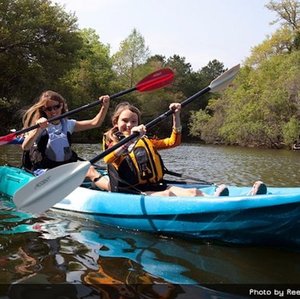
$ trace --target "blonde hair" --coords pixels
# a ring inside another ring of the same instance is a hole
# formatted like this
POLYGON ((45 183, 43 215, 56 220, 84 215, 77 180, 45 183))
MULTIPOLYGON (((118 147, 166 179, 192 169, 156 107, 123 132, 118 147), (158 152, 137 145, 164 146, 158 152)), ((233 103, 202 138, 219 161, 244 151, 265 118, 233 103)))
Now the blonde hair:
POLYGON ((122 102, 117 105, 113 114, 111 118, 113 127, 104 134, 104 139, 106 143, 117 142, 119 141, 116 136, 117 135, 114 134, 118 132, 118 128, 117 125, 119 117, 122 112, 126 110, 129 110, 134 113, 138 116, 138 125, 141 124, 141 114, 140 110, 136 107, 132 105, 128 102, 122 102))
POLYGON ((39 118, 44 117, 48 118, 46 114, 43 110, 43 108, 49 100, 55 101, 61 104, 62 106, 62 110, 61 112, 62 114, 68 111, 67 105, 65 99, 58 93, 54 91, 48 90, 42 93, 37 100, 29 109, 24 112, 22 119, 24 128, 28 127, 34 124, 39 118))

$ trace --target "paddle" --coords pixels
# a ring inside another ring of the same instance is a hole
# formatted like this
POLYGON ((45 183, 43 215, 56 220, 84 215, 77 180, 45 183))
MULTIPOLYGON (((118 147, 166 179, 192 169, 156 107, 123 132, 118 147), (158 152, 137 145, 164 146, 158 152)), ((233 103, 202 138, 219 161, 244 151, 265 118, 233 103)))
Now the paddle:
MULTIPOLYGON (((210 182, 200 179, 200 178, 184 174, 169 170, 164 165, 164 174, 177 177, 188 180, 191 180, 204 185, 214 185, 215 183, 210 182)), ((98 170, 102 170, 103 171, 107 170, 107 168, 106 166, 102 166, 95 164, 92 165, 98 170)), ((183 183, 187 184, 189 182, 179 181, 174 181, 174 183, 183 183)), ((81 159, 81 161, 86 161, 85 159, 81 159)), ((169 181, 171 180, 166 180, 169 181)))
POLYGON ((185 179, 191 180, 197 182, 201 184, 208 185, 214 185, 214 183, 208 182, 199 178, 183 174, 168 170, 169 169, 164 169, 164 173, 169 175, 185 179))
MULTIPOLYGON (((120 92, 112 95, 109 99, 114 99, 129 93, 136 90, 142 92, 151 91, 165 86, 169 84, 173 81, 174 75, 173 71, 169 68, 165 68, 154 72, 150 74, 136 84, 136 86, 120 92)), ((0 145, 8 144, 13 143, 16 136, 23 134, 27 132, 35 129, 40 126, 37 124, 26 128, 22 129, 1 137, 0 138, 0 145)), ((53 117, 48 120, 50 122, 60 119, 64 118, 72 114, 74 114, 86 109, 91 108, 101 103, 101 101, 97 100, 93 102, 64 113, 60 115, 53 117)))
MULTIPOLYGON (((13 200, 17 208, 32 213, 40 213, 48 209, 60 201, 82 183, 88 170, 91 165, 131 140, 137 137, 139 133, 135 133, 125 138, 113 146, 98 155, 89 161, 69 163, 52 169, 28 183, 14 194, 13 200)), ((181 103, 181 106, 184 107, 195 99, 208 92, 217 92, 229 85, 236 75, 239 69, 239 64, 224 73, 210 83, 210 85, 192 96, 181 103)), ((145 125, 147 129, 149 129, 166 118, 173 113, 173 110, 169 110, 145 125)))

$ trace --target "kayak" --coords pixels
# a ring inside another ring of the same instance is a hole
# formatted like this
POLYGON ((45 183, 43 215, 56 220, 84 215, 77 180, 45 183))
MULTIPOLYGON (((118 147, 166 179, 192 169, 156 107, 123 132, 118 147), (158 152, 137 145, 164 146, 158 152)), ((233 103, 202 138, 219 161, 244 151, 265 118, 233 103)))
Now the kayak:
MULTIPOLYGON (((203 197, 172 197, 137 195, 108 192, 92 189, 88 183, 84 183, 58 203, 54 205, 52 209, 108 225, 125 229, 145 231, 158 234, 200 239, 210 241, 214 240, 239 244, 300 244, 300 187, 268 187, 268 194, 252 196, 248 194, 251 187, 228 186, 230 196, 214 197, 215 185, 203 185, 178 183, 179 186, 189 188, 198 188, 208 195, 203 197)), ((20 188, 33 179, 33 175, 21 169, 8 166, 0 166, 0 193, 10 197, 20 188)))

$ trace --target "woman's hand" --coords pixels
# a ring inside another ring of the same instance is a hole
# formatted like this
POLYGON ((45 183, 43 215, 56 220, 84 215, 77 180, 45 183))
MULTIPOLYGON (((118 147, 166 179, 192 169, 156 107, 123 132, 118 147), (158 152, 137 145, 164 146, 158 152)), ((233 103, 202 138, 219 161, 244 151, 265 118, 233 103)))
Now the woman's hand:
POLYGON ((42 129, 46 129, 44 128, 48 127, 49 123, 47 119, 44 117, 42 117, 36 121, 36 124, 40 126, 39 127, 42 129))
POLYGON ((181 103, 171 103, 169 107, 169 109, 174 111, 173 116, 173 129, 174 129, 176 133, 181 133, 182 128, 181 123, 180 116, 181 108, 181 103))
POLYGON ((172 103, 169 105, 169 109, 174 111, 175 114, 179 114, 181 110, 181 103, 172 103))
POLYGON ((120 150, 116 150, 117 154, 118 155, 132 151, 138 139, 144 135, 145 135, 146 131, 146 129, 145 125, 141 124, 143 125, 136 126, 131 129, 131 134, 138 132, 138 136, 129 141, 120 148, 120 150))
POLYGON ((37 124, 39 127, 24 134, 25 138, 22 144, 22 149, 25 150, 29 150, 32 145, 33 147, 33 145, 35 141, 41 133, 43 129, 47 128, 49 124, 48 120, 44 117, 40 117, 36 122, 36 126, 37 124))
POLYGON ((134 132, 138 132, 139 133, 139 137, 141 137, 146 134, 146 126, 142 124, 141 125, 133 127, 131 130, 131 134, 136 133, 134 132))
POLYGON ((99 99, 104 107, 108 108, 110 103, 110 97, 108 95, 103 95, 105 96, 101 96, 99 99))

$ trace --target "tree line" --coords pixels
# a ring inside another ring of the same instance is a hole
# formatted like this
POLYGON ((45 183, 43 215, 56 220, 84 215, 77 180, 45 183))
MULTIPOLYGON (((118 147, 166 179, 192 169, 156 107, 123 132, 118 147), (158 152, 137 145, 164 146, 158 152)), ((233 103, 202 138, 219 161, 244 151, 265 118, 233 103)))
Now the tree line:
MULTIPOLYGON (((151 55, 142 35, 134 28, 127 38, 120 43, 119 50, 112 56, 109 45, 102 44, 99 37, 93 29, 79 29, 76 16, 65 12, 63 7, 48 0, 2 0, 0 4, 0 109, 0 129, 1 135, 7 134, 9 129, 21 127, 21 112, 33 102, 42 91, 49 89, 57 91, 66 98, 70 110, 94 101, 101 95, 114 93, 133 87, 140 80, 153 71, 168 66, 176 73, 173 84, 163 89, 147 93, 134 93, 112 101, 110 111, 121 101, 128 101, 136 105, 142 110, 144 124, 167 110, 171 102, 184 100, 208 85, 214 79, 226 70, 222 62, 213 59, 204 67, 195 72, 185 58, 175 54, 170 57, 159 55, 151 55)), ((300 112, 299 106, 300 66, 299 1, 291 0, 284 0, 279 2, 270 1, 267 8, 277 12, 278 21, 282 22, 280 29, 262 43, 253 48, 251 55, 246 61, 233 85, 221 94, 208 94, 195 101, 182 111, 183 135, 185 141, 191 140, 212 143, 236 144, 246 146, 278 147, 291 144, 300 134, 299 128, 300 112)), ((108 116, 103 126, 98 130, 92 130, 82 135, 76 133, 78 142, 99 142, 103 132, 111 125, 108 116)), ((169 133, 170 122, 163 122, 150 133, 163 137, 162 132, 169 133)), ((95 108, 73 116, 79 119, 92 117, 95 113, 95 108)))
POLYGON ((274 22, 280 22, 281 26, 275 33, 268 37, 259 45, 255 46, 246 61, 232 87, 227 89, 221 96, 210 100, 206 109, 192 112, 189 126, 191 135, 200 138, 209 143, 235 144, 243 146, 250 146, 274 148, 291 147, 295 142, 300 143, 300 2, 295 0, 283 0, 279 2, 271 1, 265 6, 276 13, 278 17, 274 22))

